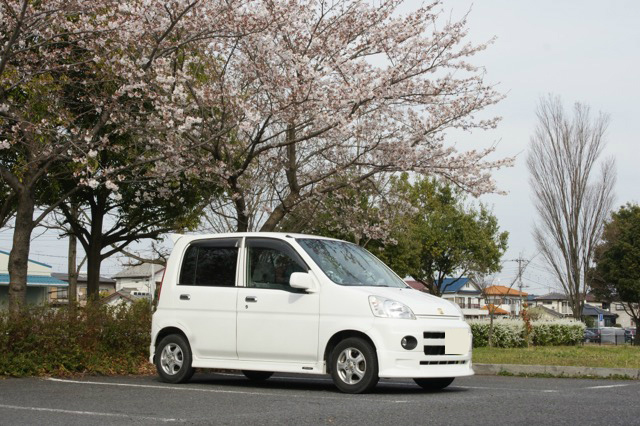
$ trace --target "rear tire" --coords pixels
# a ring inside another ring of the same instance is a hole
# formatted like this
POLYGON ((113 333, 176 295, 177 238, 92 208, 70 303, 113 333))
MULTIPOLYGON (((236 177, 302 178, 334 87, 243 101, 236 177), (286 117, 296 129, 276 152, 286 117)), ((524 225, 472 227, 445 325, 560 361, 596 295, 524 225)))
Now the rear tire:
POLYGON ((352 337, 344 340, 337 344, 331 354, 331 373, 333 381, 337 388, 342 392, 354 394, 365 393, 373 389, 376 385, 379 379, 378 374, 378 366, 377 357, 374 349, 370 343, 361 338, 356 337, 352 337))
POLYGON ((192 365, 192 356, 189 344, 185 338, 178 334, 173 334, 163 338, 160 342, 157 347, 155 358, 155 363, 157 371, 162 381, 170 383, 183 383, 188 381, 193 375, 195 371, 192 365))
POLYGON ((414 378, 415 383, 424 389, 430 391, 436 391, 444 389, 448 386, 453 382, 455 378, 414 378))
POLYGON ((257 382, 261 382, 266 380, 270 378, 274 373, 273 372, 263 371, 242 370, 242 372, 249 380, 257 382))

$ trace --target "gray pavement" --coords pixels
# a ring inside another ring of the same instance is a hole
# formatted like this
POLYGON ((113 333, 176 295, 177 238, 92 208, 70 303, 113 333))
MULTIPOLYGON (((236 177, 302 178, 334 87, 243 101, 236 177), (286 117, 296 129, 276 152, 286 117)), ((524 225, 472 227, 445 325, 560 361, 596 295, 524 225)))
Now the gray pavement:
POLYGON ((488 425, 522 423, 541 425, 631 425, 640 423, 640 381, 575 379, 550 379, 492 376, 477 376, 457 379, 449 388, 439 392, 425 392, 409 380, 382 380, 373 393, 364 395, 347 395, 338 393, 327 376, 277 375, 264 383, 255 385, 236 373, 197 373, 189 384, 171 385, 159 382, 156 377, 88 377, 74 380, 33 378, 0 380, 0 425, 161 424, 167 423, 233 425, 411 425, 415 424, 444 425, 488 425))

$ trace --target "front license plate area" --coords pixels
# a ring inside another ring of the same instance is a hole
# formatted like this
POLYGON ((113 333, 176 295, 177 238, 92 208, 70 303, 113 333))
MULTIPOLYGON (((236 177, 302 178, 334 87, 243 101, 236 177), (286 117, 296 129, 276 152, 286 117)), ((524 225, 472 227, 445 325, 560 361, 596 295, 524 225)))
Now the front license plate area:
POLYGON ((469 343, 469 332, 465 329, 454 329, 450 330, 446 330, 445 335, 445 355, 462 355, 468 353, 469 343))

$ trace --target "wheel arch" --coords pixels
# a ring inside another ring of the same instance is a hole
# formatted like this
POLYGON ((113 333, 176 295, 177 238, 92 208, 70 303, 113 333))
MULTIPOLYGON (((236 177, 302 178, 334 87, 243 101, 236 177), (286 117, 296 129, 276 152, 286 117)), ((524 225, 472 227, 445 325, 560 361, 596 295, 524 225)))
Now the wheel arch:
POLYGON ((155 348, 154 355, 157 356, 157 352, 158 344, 166 337, 170 335, 175 334, 179 335, 184 338, 192 354, 193 354, 189 339, 186 334, 183 330, 177 327, 173 326, 165 327, 158 332, 155 338, 154 345, 155 348))
POLYGON ((325 347, 323 358, 325 362, 327 373, 331 374, 331 363, 329 362, 329 358, 333 350, 338 343, 348 338, 355 337, 361 338, 369 343, 372 347, 377 356, 377 349, 375 344, 371 338, 367 334, 360 331, 354 330, 343 330, 336 333, 330 338, 325 347))

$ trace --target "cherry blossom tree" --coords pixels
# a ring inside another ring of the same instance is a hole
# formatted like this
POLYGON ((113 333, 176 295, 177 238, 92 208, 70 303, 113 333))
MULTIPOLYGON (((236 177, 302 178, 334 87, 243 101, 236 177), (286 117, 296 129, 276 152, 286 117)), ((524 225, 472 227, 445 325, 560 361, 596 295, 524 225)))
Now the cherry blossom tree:
POLYGON ((509 164, 510 159, 488 160, 495 147, 458 153, 452 144, 444 142, 448 130, 468 130, 494 128, 498 119, 479 119, 475 114, 502 98, 484 79, 483 69, 469 63, 470 58, 488 45, 465 43, 467 19, 448 21, 442 17, 439 3, 428 4, 405 16, 399 13, 400 0, 376 2, 349 0, 316 0, 294 1, 274 0, 252 3, 256 15, 265 21, 262 30, 234 38, 219 38, 208 46, 209 60, 200 61, 202 78, 188 90, 202 121, 190 139, 200 142, 207 155, 201 158, 226 187, 226 201, 217 204, 214 210, 225 215, 238 231, 253 229, 265 231, 274 230, 289 213, 305 200, 322 197, 348 185, 355 185, 379 174, 407 171, 439 176, 475 195, 496 190, 490 174, 493 169, 509 164), (268 213, 263 220, 256 220, 255 215, 268 213))
POLYGON ((239 26, 234 17, 245 19, 244 30, 252 29, 251 14, 243 1, 224 1, 172 0, 167 2, 96 0, 49 0, 45 2, 22 0, 7 0, 0 3, 0 175, 15 199, 15 227, 9 263, 10 281, 9 296, 11 309, 15 311, 25 302, 27 263, 32 230, 59 204, 83 185, 95 189, 103 185, 117 195, 117 178, 123 170, 101 167, 100 152, 115 149, 112 142, 119 135, 133 135, 132 142, 149 149, 135 161, 123 167, 129 169, 148 164, 154 165, 148 174, 165 175, 177 170, 188 173, 188 148, 182 133, 198 119, 184 114, 185 91, 183 81, 194 77, 187 72, 182 72, 178 63, 188 61, 184 53, 187 48, 203 51, 212 37, 231 37, 239 26), (54 180, 71 173, 81 185, 71 189, 57 200, 41 207, 34 216, 43 182, 54 180))

